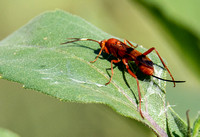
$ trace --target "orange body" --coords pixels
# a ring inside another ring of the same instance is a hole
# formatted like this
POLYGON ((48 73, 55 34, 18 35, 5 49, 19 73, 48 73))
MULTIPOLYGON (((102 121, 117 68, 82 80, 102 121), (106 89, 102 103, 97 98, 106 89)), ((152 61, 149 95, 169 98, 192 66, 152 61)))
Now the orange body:
POLYGON ((70 38, 68 39, 73 39, 72 41, 68 41, 61 44, 66 44, 78 41, 93 41, 99 43, 101 49, 94 61, 89 61, 92 63, 96 61, 103 51, 107 53, 107 54, 111 54, 118 59, 114 60, 111 60, 111 70, 112 74, 110 78, 109 82, 106 83, 107 86, 111 81, 114 73, 113 68, 113 63, 117 63, 121 61, 122 61, 126 68, 129 74, 136 79, 138 91, 139 101, 139 107, 138 109, 142 118, 144 118, 141 108, 141 94, 139 85, 139 81, 136 75, 132 72, 130 68, 129 69, 128 61, 135 61, 135 62, 138 67, 144 74, 152 76, 165 81, 173 82, 175 87, 175 82, 186 82, 184 81, 174 81, 174 79, 171 73, 166 65, 155 48, 153 47, 146 51, 147 52, 142 53, 136 50, 137 46, 132 45, 128 40, 124 40, 124 42, 122 42, 114 38, 111 38, 107 40, 98 41, 96 40, 85 38, 70 38), (172 79, 173 80, 166 80, 153 75, 154 74, 154 70, 153 63, 146 55, 147 55, 153 51, 154 49, 155 51, 158 56, 164 67, 169 73, 172 79), (127 45, 127 41, 128 43, 130 46, 127 45))
POLYGON ((124 43, 116 39, 112 38, 109 38, 111 39, 101 41, 100 45, 104 45, 105 43, 105 48, 103 49, 107 54, 111 54, 117 58, 121 60, 125 59, 127 63, 127 61, 135 61, 136 65, 138 65, 139 68, 144 74, 152 76, 154 72, 153 63, 146 55, 144 55, 140 52, 124 43))

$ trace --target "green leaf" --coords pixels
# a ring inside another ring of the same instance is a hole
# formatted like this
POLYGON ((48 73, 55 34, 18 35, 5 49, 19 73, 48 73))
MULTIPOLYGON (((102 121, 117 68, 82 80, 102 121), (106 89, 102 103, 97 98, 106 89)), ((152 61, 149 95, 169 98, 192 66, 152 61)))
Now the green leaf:
MULTIPOLYGON (((82 19, 78 17, 62 11, 58 10, 57 11, 45 13, 37 17, 2 41, 0 43, 0 73, 2 74, 2 78, 21 83, 23 84, 25 88, 32 89, 59 99, 63 101, 69 101, 87 103, 103 103, 113 108, 117 112, 124 116, 133 118, 147 125, 159 136, 167 136, 168 131, 166 117, 166 113, 167 109, 165 101, 165 92, 166 82, 158 80, 154 78, 144 76, 131 61, 130 64, 139 79, 142 98, 142 111, 145 119, 142 119, 137 109, 138 103, 138 94, 136 80, 130 75, 126 71, 123 64, 117 63, 114 71, 114 75, 113 79, 109 85, 105 86, 105 83, 110 79, 110 63, 111 57, 105 54, 94 63, 88 63, 95 59, 100 49, 99 45, 93 42, 83 41, 66 45, 60 45, 60 43, 65 42, 67 38, 89 38, 99 40, 110 38, 112 36, 104 32, 82 19)), ((164 78, 166 77, 166 71, 161 67, 162 63, 154 52, 147 56, 150 57, 158 66, 155 65, 155 75, 164 78)), ((147 51, 141 45, 136 49, 142 52, 147 51)), ((173 125, 175 120, 170 120, 168 125, 173 125)))
POLYGON ((171 136, 176 136, 174 137, 179 136, 181 137, 182 136, 187 137, 188 132, 187 131, 187 126, 183 120, 177 115, 171 107, 169 107, 167 115, 168 115, 167 118, 168 124, 169 134, 170 132, 171 136))
POLYGON ((19 137, 19 135, 18 135, 15 133, 14 133, 7 129, 1 128, 0 129, 0 137, 19 137))
POLYGON ((200 113, 194 123, 193 128, 192 137, 200 137, 200 113))

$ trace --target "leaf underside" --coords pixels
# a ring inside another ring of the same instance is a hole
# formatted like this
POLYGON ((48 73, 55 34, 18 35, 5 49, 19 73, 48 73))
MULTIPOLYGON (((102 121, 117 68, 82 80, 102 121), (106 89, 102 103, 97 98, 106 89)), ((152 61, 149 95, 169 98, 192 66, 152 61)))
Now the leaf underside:
MULTIPOLYGON (((107 39, 113 37, 80 18, 60 10, 57 10, 53 12, 47 12, 33 19, 27 24, 0 42, 0 73, 2 74, 2 78, 21 83, 23 84, 25 88, 32 89, 59 99, 63 101, 69 101, 87 103, 103 103, 113 108, 114 110, 122 115, 138 120, 149 126, 158 136, 166 136, 171 132, 176 131, 176 135, 182 136, 182 132, 177 126, 171 127, 176 124, 172 114, 167 114, 173 118, 168 120, 169 124, 166 121, 166 111, 168 110, 165 103, 165 91, 166 83, 162 81, 149 77, 144 76, 137 68, 133 62, 129 63, 138 77, 140 83, 140 87, 142 95, 142 109, 145 119, 143 120, 137 110, 138 102, 138 94, 136 80, 127 73, 122 63, 115 64, 113 80, 109 85, 105 86, 105 84, 109 79, 111 74, 110 65, 110 60, 113 58, 103 53, 101 57, 94 63, 88 63, 95 59, 100 49, 99 45, 93 42, 84 41, 73 43, 66 45, 59 45, 63 42, 66 42, 67 38, 89 38, 97 40, 107 39)), ((155 66, 155 75, 159 77, 166 78, 166 71, 161 67, 162 65, 156 54, 152 53, 148 57, 159 66, 155 66)), ((141 45, 136 49, 142 52, 147 51, 141 45)))

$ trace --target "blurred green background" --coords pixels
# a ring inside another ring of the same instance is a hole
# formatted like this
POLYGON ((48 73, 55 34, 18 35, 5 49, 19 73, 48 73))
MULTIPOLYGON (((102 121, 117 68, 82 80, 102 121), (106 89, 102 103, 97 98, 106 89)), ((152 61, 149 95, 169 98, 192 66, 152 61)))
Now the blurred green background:
MULTIPOLYGON (((200 63, 199 59, 200 55, 200 28, 199 23, 200 21, 199 10, 200 1, 196 0, 192 1, 176 0, 164 0, 161 2, 158 0, 153 0, 149 1, 145 0, 80 0, 54 0, 50 1, 46 0, 15 0, 17 1, 8 0, 6 1, 0 1, 0 41, 25 24, 34 17, 43 12, 49 10, 62 9, 85 19, 104 31, 114 36, 127 39, 131 41, 147 48, 156 47, 162 57, 166 60, 173 75, 176 80, 186 80, 187 82, 183 84, 179 84, 174 88, 172 83, 167 83, 167 101, 174 105, 173 109, 185 120, 185 113, 188 108, 190 112, 191 121, 193 122, 200 108, 199 104, 200 96, 200 63)), ((68 136, 77 137, 93 136, 98 137, 108 137, 113 136, 117 137, 126 136, 154 136, 151 130, 134 120, 120 116, 108 107, 100 104, 87 104, 65 103, 45 95, 32 91, 23 89, 22 85, 4 80, 0 80, 0 127, 7 128, 17 133, 23 137, 64 137, 68 136)))

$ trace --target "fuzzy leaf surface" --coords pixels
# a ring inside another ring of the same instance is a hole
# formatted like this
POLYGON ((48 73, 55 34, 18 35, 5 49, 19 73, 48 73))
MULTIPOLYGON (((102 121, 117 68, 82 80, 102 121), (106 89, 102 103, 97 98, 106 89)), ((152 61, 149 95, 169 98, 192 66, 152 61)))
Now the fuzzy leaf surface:
MULTIPOLYGON (((68 40, 65 38, 89 38, 97 40, 102 40, 114 37, 102 31, 81 18, 59 10, 51 12, 47 12, 36 17, 27 24, 0 42, 0 73, 2 74, 2 78, 21 83, 23 84, 25 88, 32 89, 59 99, 63 101, 68 101, 84 103, 102 103, 109 106, 122 115, 138 120, 149 126, 158 136, 167 136, 168 131, 166 119, 165 89, 166 83, 151 77, 147 77, 142 74, 135 65, 134 62, 130 62, 130 66, 139 79, 142 96, 142 111, 145 118, 144 121, 137 110, 138 102, 138 97, 137 84, 135 79, 127 73, 122 63, 115 64, 113 81, 109 85, 105 86, 105 83, 108 82, 111 74, 110 67, 110 60, 114 57, 104 54, 94 63, 88 62, 95 59, 100 49, 99 45, 97 43, 86 41, 77 42, 66 45, 61 45, 59 44, 68 40)), ((155 75, 164 78, 166 77, 166 71, 161 67, 162 65, 159 59, 154 52, 147 56, 152 59, 158 66, 155 65, 155 75)), ((141 45, 136 49, 142 52, 147 51, 141 45)), ((168 125, 174 125, 174 120, 170 120, 168 125)), ((173 128, 179 129, 176 126, 173 128)))

